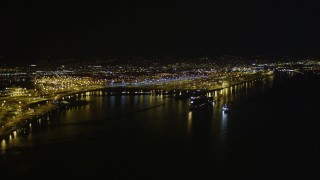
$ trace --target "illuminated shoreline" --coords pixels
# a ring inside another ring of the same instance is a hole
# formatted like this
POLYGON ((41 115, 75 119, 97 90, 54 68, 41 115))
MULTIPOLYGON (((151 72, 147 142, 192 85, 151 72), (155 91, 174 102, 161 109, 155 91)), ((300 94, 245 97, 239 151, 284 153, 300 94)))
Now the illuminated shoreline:
POLYGON ((105 88, 104 86, 98 86, 100 87, 88 88, 77 91, 61 93, 59 93, 59 95, 52 96, 49 98, 44 98, 37 100, 36 100, 31 103, 27 104, 24 108, 26 108, 31 109, 29 108, 35 105, 38 105, 38 107, 34 108, 32 113, 28 112, 20 115, 22 117, 16 117, 12 119, 10 119, 11 121, 0 129, 0 139, 3 139, 3 137, 9 136, 12 132, 20 128, 20 127, 30 123, 35 120, 42 117, 55 110, 60 108, 58 103, 57 102, 61 101, 64 97, 86 92, 91 91, 93 91, 105 88), (40 105, 40 103, 42 103, 45 105, 40 105))
MULTIPOLYGON (((120 87, 116 87, 104 86, 98 86, 100 87, 94 86, 96 87, 89 87, 81 90, 69 92, 61 93, 60 94, 55 96, 56 97, 51 97, 51 101, 41 99, 41 100, 33 102, 33 103, 29 105, 33 105, 42 102, 47 101, 46 105, 42 106, 39 106, 39 108, 35 108, 35 113, 30 115, 26 114, 22 117, 20 119, 16 119, 14 123, 7 125, 6 126, 6 127, 1 129, 0 134, 0 139, 4 139, 16 130, 27 124, 28 124, 42 117, 55 110, 60 109, 62 106, 54 102, 60 101, 64 99, 64 97, 71 96, 78 94, 94 91, 103 90, 110 90, 119 93, 109 94, 107 95, 126 95, 116 91, 115 90, 120 87)), ((268 74, 270 75, 265 75, 257 77, 255 77, 245 81, 230 84, 227 86, 222 86, 212 89, 203 89, 201 90, 210 91, 217 91, 234 86, 241 84, 259 79, 265 78, 271 76, 273 76, 273 74, 268 74)), ((119 88, 128 90, 141 89, 150 91, 153 90, 158 90, 169 91, 174 89, 159 88, 157 89, 145 86, 140 86, 132 87, 128 86, 130 87, 121 87, 119 88)), ((199 89, 175 89, 177 91, 194 91, 199 89)), ((136 94, 132 93, 128 95, 142 95, 140 94, 136 94)))

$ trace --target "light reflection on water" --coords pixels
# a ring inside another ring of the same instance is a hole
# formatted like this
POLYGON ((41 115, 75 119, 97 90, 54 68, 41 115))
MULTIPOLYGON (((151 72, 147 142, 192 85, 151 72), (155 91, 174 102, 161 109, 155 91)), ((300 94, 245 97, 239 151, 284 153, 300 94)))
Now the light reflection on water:
POLYGON ((187 125, 188 128, 188 133, 191 133, 192 125, 192 113, 194 112, 191 111, 189 112, 188 113, 188 124, 187 122, 188 126, 187 125))
POLYGON ((221 113, 221 118, 220 135, 220 139, 219 143, 220 141, 219 148, 220 146, 219 150, 220 158, 223 159, 224 157, 225 152, 227 147, 228 131, 228 113, 223 111, 221 113))
POLYGON ((6 150, 6 143, 4 139, 1 141, 1 154, 4 154, 6 150))
MULTIPOLYGON (((220 137, 219 143, 225 143, 228 139, 228 129, 229 115, 221 111, 223 104, 228 103, 237 103, 251 95, 256 95, 273 86, 273 77, 271 76, 266 78, 252 82, 243 83, 227 88, 207 93, 209 97, 214 97, 215 103, 206 109, 193 112, 188 110, 188 100, 175 100, 172 98, 168 98, 162 95, 141 95, 129 96, 131 95, 108 96, 102 91, 82 93, 73 97, 90 102, 86 105, 73 107, 68 107, 64 110, 57 111, 32 123, 12 134, 6 143, 3 139, 1 145, 1 153, 10 152, 10 148, 21 147, 29 147, 72 139, 84 138, 88 136, 94 136, 94 134, 103 134, 106 129, 112 129, 121 126, 130 133, 132 133, 132 127, 139 129, 148 129, 148 131, 159 131, 165 133, 167 128, 176 130, 178 132, 186 132, 186 136, 199 136, 195 131, 201 131, 201 128, 206 128, 207 133, 206 136, 211 136, 220 137), (202 123, 216 128, 207 127, 203 127, 202 123), (162 103, 166 104, 163 106, 157 106, 162 103), (94 122, 99 124, 89 124, 94 122)), ((222 149, 226 147, 220 144, 222 149)))

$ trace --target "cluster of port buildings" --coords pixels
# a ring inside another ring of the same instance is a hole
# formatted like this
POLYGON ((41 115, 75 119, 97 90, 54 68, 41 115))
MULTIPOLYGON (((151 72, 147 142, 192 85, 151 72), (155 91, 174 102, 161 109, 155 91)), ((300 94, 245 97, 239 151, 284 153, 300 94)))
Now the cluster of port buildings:
POLYGON ((205 57, 180 60, 170 59, 164 62, 156 58, 151 61, 138 59, 131 59, 124 62, 111 59, 100 59, 93 61, 70 63, 73 60, 43 62, 38 64, 31 64, 16 67, 0 65, 0 79, 1 83, 0 90, 0 96, 4 97, 9 96, 17 96, 54 93, 62 91, 77 90, 86 87, 97 85, 103 85, 109 87, 136 87, 158 89, 216 89, 240 82, 249 80, 265 74, 269 74, 275 70, 280 71, 313 71, 318 74, 319 66, 319 61, 307 59, 291 62, 269 62, 256 60, 251 62, 245 61, 240 57, 221 57, 218 59, 212 59, 205 57))

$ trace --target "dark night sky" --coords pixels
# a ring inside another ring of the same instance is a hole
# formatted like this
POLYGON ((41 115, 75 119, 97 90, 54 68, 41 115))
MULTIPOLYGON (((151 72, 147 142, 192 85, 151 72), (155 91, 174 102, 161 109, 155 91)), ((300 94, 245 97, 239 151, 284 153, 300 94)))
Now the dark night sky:
POLYGON ((225 54, 254 55, 258 54, 281 55, 305 55, 320 56, 320 15, 319 2, 288 0, 232 1, 174 1, 170 0, 156 1, 139 0, 125 1, 107 1, 103 3, 94 3, 90 0, 86 3, 46 2, 39 3, 11 1, 7 0, 0 3, 0 56, 6 57, 45 57, 49 55, 58 57, 71 56, 77 57, 86 56, 103 56, 111 54, 180 54, 184 55, 193 54, 225 54))

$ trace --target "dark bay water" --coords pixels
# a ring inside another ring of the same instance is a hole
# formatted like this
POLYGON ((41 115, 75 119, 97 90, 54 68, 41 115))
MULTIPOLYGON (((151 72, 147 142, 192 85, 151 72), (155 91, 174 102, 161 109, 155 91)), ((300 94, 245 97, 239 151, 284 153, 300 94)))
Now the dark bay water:
MULTIPOLYGON (((286 137, 284 132, 290 132, 300 126, 294 125, 288 130, 285 125, 290 125, 289 121, 283 124, 291 113, 291 109, 287 109, 291 104, 283 99, 288 98, 280 92, 287 90, 281 84, 291 81, 286 74, 282 74, 275 77, 270 77, 251 82, 245 83, 208 94, 217 101, 213 105, 201 110, 193 111, 188 110, 188 100, 177 100, 159 95, 115 96, 106 96, 101 90, 90 94, 76 96, 80 99, 90 101, 88 105, 73 107, 66 107, 43 118, 27 127, 13 133, 9 140, 1 142, 1 167, 4 173, 2 177, 24 177, 44 179, 77 179, 81 178, 90 179, 106 178, 113 179, 166 179, 170 177, 183 178, 214 179, 230 179, 235 177, 248 178, 264 178, 271 177, 277 172, 282 172, 278 162, 288 166, 287 161, 281 161, 282 157, 287 157, 285 152, 290 138, 286 137), (221 108, 224 103, 231 103, 232 110, 228 113, 222 113, 221 108), (286 106, 287 112, 282 111, 281 106, 286 106), (280 102, 274 102, 278 97, 280 102), (276 153, 283 152, 283 156, 276 153)), ((307 104, 300 98, 300 104, 307 104)))

